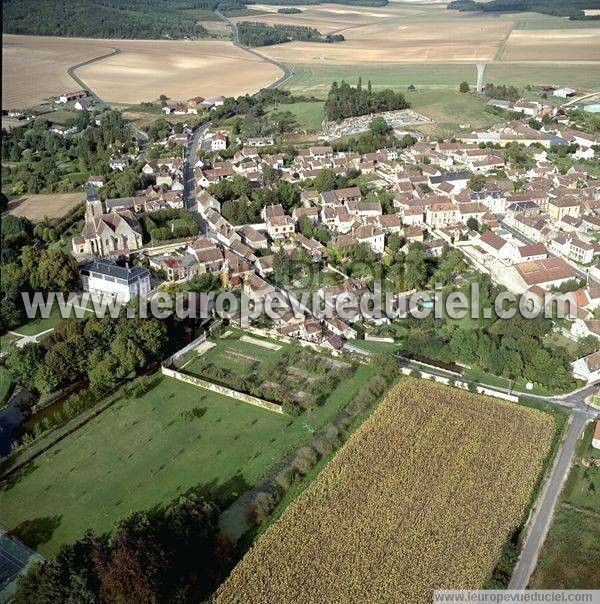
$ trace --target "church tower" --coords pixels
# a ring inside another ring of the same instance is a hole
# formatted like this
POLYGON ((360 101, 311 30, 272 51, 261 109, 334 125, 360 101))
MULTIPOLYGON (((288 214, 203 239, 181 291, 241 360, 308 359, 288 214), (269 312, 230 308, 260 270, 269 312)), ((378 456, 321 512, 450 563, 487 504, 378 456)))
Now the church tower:
POLYGON ((97 189, 93 184, 89 183, 86 198, 86 203, 85 218, 86 222, 94 222, 94 219, 101 216, 105 213, 103 204, 99 197, 97 189))

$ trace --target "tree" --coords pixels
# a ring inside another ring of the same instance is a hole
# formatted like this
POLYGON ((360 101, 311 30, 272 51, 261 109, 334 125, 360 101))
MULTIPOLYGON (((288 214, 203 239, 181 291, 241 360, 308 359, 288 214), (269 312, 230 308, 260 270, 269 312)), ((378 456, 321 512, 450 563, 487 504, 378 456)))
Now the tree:
POLYGON ((418 289, 423 287, 427 280, 427 272, 424 255, 424 248, 421 242, 415 242, 410 245, 405 262, 405 276, 404 274, 405 286, 409 289, 418 289))
POLYGON ((403 243, 403 239, 399 234, 395 233, 390 233, 387 238, 387 246, 390 252, 390 253, 394 254, 402 247, 403 243))
POLYGON ((473 191, 481 191, 486 181, 484 175, 480 174, 474 174, 469 178, 468 185, 473 191))
POLYGON ((459 90, 461 93, 465 93, 469 92, 470 88, 469 84, 465 81, 464 81, 460 83, 459 90))
POLYGON ((479 232, 479 223, 475 217, 469 217, 467 221, 467 227, 473 231, 479 232))
POLYGON ((383 352, 375 355, 372 359, 372 364, 376 374, 384 379, 387 384, 389 384, 400 375, 400 368, 398 360, 393 353, 387 353, 383 352))
POLYGON ((315 188, 321 193, 335 189, 337 184, 337 178, 335 172, 329 169, 323 169, 318 171, 314 181, 315 188))
POLYGON ((383 135, 390 132, 391 128, 383 117, 377 115, 372 121, 370 126, 370 130, 373 134, 378 135, 383 135))

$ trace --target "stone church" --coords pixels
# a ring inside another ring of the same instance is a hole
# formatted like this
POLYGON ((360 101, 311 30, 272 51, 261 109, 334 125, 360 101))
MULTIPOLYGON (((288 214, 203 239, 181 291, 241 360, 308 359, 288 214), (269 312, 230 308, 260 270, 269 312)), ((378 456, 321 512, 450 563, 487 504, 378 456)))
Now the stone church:
POLYGON ((134 213, 129 210, 114 211, 107 213, 104 203, 100 200, 96 187, 90 184, 87 191, 85 218, 85 225, 81 234, 72 239, 72 245, 73 253, 77 255, 92 255, 105 256, 121 252, 132 251, 142 247, 142 229, 134 213))

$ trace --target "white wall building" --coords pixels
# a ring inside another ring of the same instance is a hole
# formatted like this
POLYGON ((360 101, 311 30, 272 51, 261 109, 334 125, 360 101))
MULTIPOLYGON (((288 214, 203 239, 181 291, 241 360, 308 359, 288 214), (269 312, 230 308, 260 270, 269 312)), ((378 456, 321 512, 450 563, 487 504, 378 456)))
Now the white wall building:
POLYGON ((100 259, 84 266, 80 271, 80 277, 83 290, 99 297, 108 297, 121 302, 128 302, 132 299, 146 295, 150 292, 150 273, 147 268, 139 267, 128 268, 119 266, 110 260, 100 259))

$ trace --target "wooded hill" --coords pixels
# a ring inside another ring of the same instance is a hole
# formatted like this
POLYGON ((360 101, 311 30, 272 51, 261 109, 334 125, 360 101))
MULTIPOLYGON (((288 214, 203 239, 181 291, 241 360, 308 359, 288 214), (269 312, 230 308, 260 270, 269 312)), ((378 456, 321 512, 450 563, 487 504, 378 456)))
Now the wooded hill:
POLYGON ((237 27, 240 42, 244 45, 254 47, 273 45, 293 41, 302 41, 331 43, 344 41, 344 37, 341 34, 324 36, 315 28, 303 26, 283 25, 267 25, 262 23, 252 22, 240 22, 237 27))

